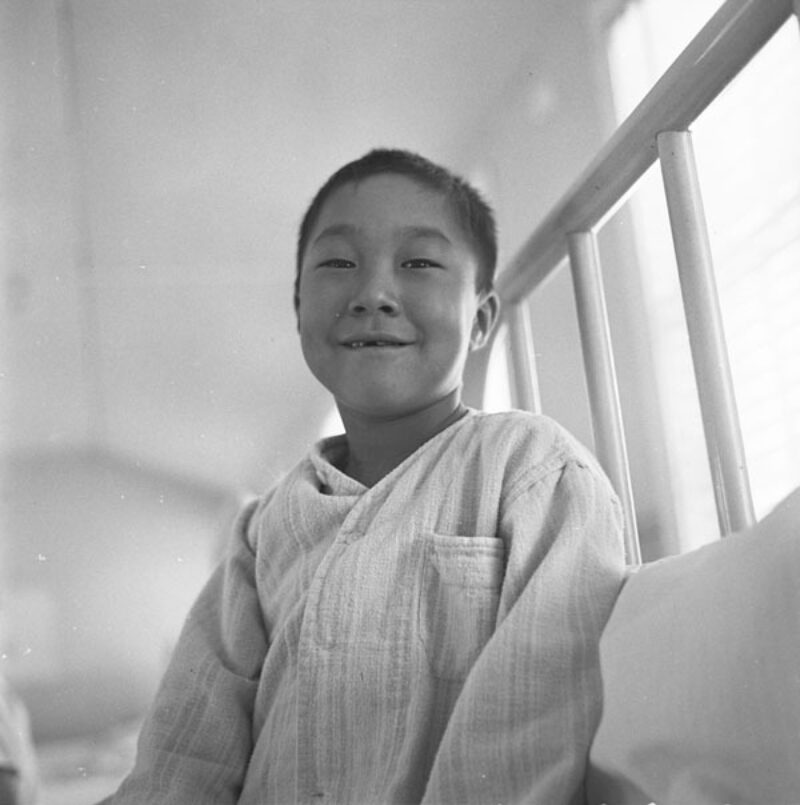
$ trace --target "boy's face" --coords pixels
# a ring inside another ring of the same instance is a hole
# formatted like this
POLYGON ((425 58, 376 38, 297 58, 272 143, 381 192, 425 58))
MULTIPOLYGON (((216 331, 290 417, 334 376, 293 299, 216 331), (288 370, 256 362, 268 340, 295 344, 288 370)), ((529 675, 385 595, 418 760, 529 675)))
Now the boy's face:
POLYGON ((477 294, 478 265, 476 257, 443 196, 404 176, 383 173, 336 189, 323 205, 302 259, 298 319, 303 354, 312 372, 333 395, 341 409, 372 418, 394 418, 420 411, 459 388, 468 351, 486 342, 498 308, 494 294, 477 294))

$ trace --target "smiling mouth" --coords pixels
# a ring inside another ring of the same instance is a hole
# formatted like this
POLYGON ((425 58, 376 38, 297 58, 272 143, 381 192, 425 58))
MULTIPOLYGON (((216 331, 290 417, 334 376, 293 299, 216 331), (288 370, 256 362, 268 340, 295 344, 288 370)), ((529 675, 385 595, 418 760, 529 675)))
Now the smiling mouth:
POLYGON ((378 340, 359 340, 344 343, 348 348, 356 350, 366 348, 399 348, 409 345, 404 342, 398 342, 378 340))

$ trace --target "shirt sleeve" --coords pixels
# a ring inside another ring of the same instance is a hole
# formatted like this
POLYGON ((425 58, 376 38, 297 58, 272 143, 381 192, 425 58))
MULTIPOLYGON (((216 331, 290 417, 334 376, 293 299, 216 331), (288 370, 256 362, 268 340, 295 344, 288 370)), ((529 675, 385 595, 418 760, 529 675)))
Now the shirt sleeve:
POLYGON ((590 743, 600 716, 602 690, 599 665, 599 640, 625 574, 621 509, 604 475, 575 460, 531 480, 508 504, 499 528, 507 546, 507 565, 500 598, 497 628, 469 672, 436 755, 423 802, 430 803, 523 803, 553 805, 582 803, 585 768, 590 743))
POLYGON ((113 805, 222 805, 237 802, 252 749, 252 712, 259 676, 268 644, 255 583, 255 553, 248 539, 248 526, 257 504, 253 501, 239 515, 227 557, 210 578, 190 612, 166 672, 140 733, 135 766, 112 799, 113 805))

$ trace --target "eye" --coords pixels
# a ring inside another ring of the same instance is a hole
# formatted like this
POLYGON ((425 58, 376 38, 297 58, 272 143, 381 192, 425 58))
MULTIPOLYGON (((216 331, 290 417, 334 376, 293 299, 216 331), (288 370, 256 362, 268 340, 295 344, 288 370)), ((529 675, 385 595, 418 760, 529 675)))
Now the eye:
POLYGON ((341 258, 330 258, 320 262, 317 267, 322 267, 340 269, 345 269, 354 268, 355 264, 353 261, 341 258))
POLYGON ((403 268, 419 269, 428 268, 441 268, 441 264, 433 260, 426 258, 413 258, 405 261, 401 264, 403 268))

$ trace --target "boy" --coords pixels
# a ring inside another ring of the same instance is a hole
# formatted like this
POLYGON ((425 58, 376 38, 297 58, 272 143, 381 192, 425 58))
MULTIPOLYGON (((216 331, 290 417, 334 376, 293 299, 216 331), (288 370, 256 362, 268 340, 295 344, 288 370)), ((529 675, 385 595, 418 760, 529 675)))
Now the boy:
POLYGON ((347 434, 321 441, 293 471, 240 515, 228 556, 194 606, 140 739, 137 764, 114 803, 445 803, 580 803, 586 754, 599 713, 598 639, 623 577, 620 509, 610 486, 591 458, 553 421, 519 412, 485 415, 460 403, 461 378, 468 353, 486 343, 499 309, 492 287, 496 248, 492 211, 469 185, 414 153, 379 149, 337 171, 319 191, 300 226, 295 303, 303 354, 311 370, 335 398, 347 434))

